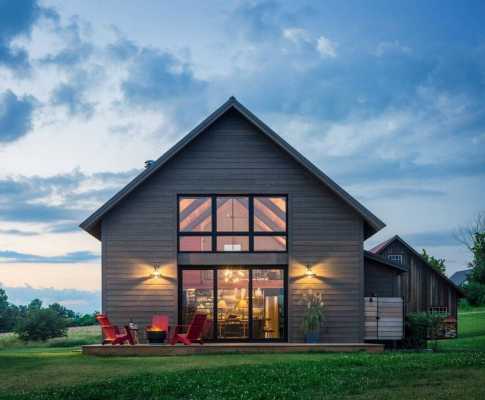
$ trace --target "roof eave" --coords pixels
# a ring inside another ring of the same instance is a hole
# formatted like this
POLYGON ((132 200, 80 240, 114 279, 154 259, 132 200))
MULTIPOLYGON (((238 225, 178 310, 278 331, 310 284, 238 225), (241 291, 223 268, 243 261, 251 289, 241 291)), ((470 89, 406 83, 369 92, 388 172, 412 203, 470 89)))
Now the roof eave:
POLYGON ((364 257, 392 268, 396 269, 401 273, 408 272, 408 270, 404 267, 395 263, 391 262, 391 261, 384 258, 369 251, 365 250, 364 251, 364 257))

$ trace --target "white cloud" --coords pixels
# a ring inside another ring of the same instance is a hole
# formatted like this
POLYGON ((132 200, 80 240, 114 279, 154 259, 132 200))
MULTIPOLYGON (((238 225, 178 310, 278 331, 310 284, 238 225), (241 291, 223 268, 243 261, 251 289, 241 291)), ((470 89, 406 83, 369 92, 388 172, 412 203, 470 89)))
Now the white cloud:
POLYGON ((305 29, 301 28, 287 28, 283 30, 283 37, 291 42, 295 44, 298 44, 302 42, 311 43, 312 39, 310 35, 305 29))
POLYGON ((336 44, 329 39, 322 35, 318 38, 317 43, 317 49, 321 56, 321 57, 326 58, 334 58, 337 56, 336 51, 336 44))
POLYGON ((282 29, 282 37, 299 48, 310 48, 312 52, 316 50, 322 58, 335 58, 337 55, 336 50, 337 44, 334 42, 322 35, 317 38, 305 29, 296 27, 282 29))
POLYGON ((395 40, 396 41, 388 41, 380 42, 373 53, 376 57, 381 57, 389 53, 394 53, 411 54, 413 50, 409 47, 401 44, 399 41, 395 40))

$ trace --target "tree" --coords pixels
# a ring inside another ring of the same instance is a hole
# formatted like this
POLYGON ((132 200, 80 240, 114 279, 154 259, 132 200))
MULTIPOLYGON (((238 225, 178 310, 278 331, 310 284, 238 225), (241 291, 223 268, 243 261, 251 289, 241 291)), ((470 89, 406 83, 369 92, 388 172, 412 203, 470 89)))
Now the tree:
POLYGON ((76 318, 73 321, 73 325, 71 326, 87 326, 96 325, 97 323, 96 316, 97 312, 96 312, 92 314, 86 314, 80 315, 82 314, 76 314, 76 318))
POLYGON ((481 211, 483 212, 479 212, 471 223, 465 226, 458 228, 454 233, 454 237, 457 241, 465 246, 469 251, 473 253, 473 249, 475 236, 476 233, 485 233, 485 211, 481 211))
POLYGON ((438 259, 428 254, 425 249, 422 249, 422 251, 421 255, 427 262, 430 265, 436 270, 444 274, 446 271, 445 259, 438 259))
POLYGON ((49 305, 48 308, 58 313, 58 315, 62 317, 67 319, 74 320, 77 316, 77 314, 73 311, 67 308, 56 302, 49 305))
POLYGON ((471 252, 473 256, 472 262, 468 264, 471 269, 471 271, 468 276, 468 282, 463 286, 468 302, 473 305, 485 305, 485 212, 483 212, 478 214, 473 224, 472 224, 467 228, 463 228, 460 230, 461 234, 458 238, 471 252))
POLYGON ((469 265, 472 269, 472 270, 469 276, 469 280, 485 285, 485 231, 481 232, 474 233, 473 244, 471 248, 473 255, 473 261, 469 265))
POLYGON ((67 335, 67 323, 66 319, 62 317, 54 310, 47 308, 39 308, 33 307, 28 311, 26 316, 19 319, 15 328, 15 331, 21 340, 26 341, 44 341, 50 338, 65 336, 67 335))
POLYGON ((31 301, 28 306, 28 310, 42 309, 42 302, 41 300, 36 298, 31 301))
POLYGON ((5 291, 5 290, 0 288, 0 319, 2 315, 3 316, 7 309, 9 305, 8 301, 8 297, 5 291))
POLYGON ((4 289, 0 289, 0 332, 7 332, 11 331, 14 327, 18 310, 16 306, 8 302, 8 297, 4 289))

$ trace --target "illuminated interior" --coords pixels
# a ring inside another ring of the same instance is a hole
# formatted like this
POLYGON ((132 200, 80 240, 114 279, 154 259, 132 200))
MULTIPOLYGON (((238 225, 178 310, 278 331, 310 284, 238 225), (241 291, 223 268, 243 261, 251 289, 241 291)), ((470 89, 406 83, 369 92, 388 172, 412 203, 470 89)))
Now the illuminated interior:
POLYGON ((182 269, 182 286, 180 303, 182 323, 186 324, 190 322, 195 312, 202 312, 208 315, 208 322, 204 336, 208 339, 229 340, 259 340, 284 339, 285 333, 285 271, 281 268, 274 268, 270 269, 256 267, 252 268, 222 268, 182 269))
POLYGON ((285 196, 224 196, 213 195, 209 196, 179 196, 179 251, 184 252, 284 252, 287 248, 287 200, 285 196))

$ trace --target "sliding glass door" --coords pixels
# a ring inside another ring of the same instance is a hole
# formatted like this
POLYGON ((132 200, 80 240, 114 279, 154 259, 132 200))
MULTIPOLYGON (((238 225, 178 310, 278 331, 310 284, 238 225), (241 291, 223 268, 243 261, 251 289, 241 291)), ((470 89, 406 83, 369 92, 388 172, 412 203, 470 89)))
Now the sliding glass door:
POLYGON ((207 314, 207 319, 206 328, 203 334, 204 339, 209 339, 213 337, 213 328, 214 292, 214 271, 205 269, 199 270, 192 269, 188 270, 182 270, 181 279, 183 283, 179 303, 181 312, 179 316, 180 323, 184 325, 189 325, 196 312, 201 312, 207 314))
POLYGON ((280 339, 284 337, 285 303, 284 269, 254 269, 252 272, 252 315, 253 339, 280 339))
POLYGON ((217 335, 217 339, 249 339, 249 271, 244 269, 219 269, 217 272, 217 323, 218 330, 217 335))
POLYGON ((278 267, 239 267, 180 267, 179 314, 180 323, 189 324, 195 312, 207 313, 208 321, 204 337, 209 340, 229 340, 240 341, 253 340, 257 341, 286 340, 287 334, 287 279, 286 268, 278 267))

